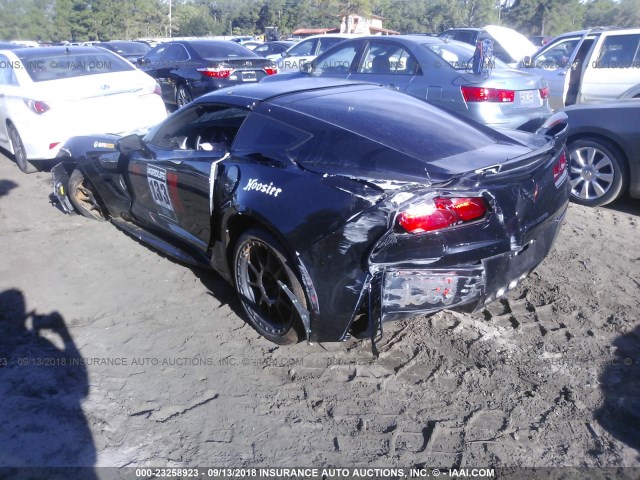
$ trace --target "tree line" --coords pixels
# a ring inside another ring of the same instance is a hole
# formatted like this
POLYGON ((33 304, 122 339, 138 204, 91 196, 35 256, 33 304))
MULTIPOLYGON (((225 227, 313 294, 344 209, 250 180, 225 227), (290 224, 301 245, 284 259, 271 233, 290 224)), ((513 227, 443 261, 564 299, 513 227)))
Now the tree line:
POLYGON ((299 28, 329 28, 339 26, 341 14, 348 13, 375 14, 384 17, 383 27, 405 33, 438 33, 448 28, 492 24, 500 24, 515 28, 526 35, 552 35, 593 26, 640 26, 640 0, 170 0, 0 0, 0 40, 75 41, 129 39, 151 37, 262 34, 267 26, 276 26, 282 34, 289 34, 299 28))

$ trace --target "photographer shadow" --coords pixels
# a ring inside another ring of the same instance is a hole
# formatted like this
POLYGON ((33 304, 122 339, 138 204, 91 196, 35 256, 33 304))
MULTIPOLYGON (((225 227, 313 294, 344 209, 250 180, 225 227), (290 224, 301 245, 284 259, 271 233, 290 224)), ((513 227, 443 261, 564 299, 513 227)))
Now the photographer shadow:
POLYGON ((88 480, 97 479, 93 467, 96 461, 96 453, 92 435, 80 404, 88 394, 89 389, 87 369, 61 315, 57 311, 46 315, 39 315, 34 312, 26 312, 24 295, 20 290, 10 289, 0 293, 0 405, 0 467, 3 478, 39 478, 55 479, 82 478, 88 480), (24 467, 38 467, 35 471, 24 467))
POLYGON ((606 366, 600 377, 600 382, 604 397, 603 405, 596 411, 596 417, 602 427, 617 439, 640 453, 640 327, 636 327, 633 331, 620 336, 614 341, 613 346, 616 347, 615 359, 606 366))

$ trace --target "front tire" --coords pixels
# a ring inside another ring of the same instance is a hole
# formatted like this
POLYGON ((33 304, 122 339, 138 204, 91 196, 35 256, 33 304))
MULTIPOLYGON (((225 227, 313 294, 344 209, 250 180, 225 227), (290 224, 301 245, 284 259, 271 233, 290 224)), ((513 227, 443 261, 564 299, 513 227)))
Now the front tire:
POLYGON ((576 203, 593 207, 605 205, 615 200, 621 195, 625 181, 625 164, 619 149, 603 140, 578 140, 568 144, 571 188, 571 199, 576 203))
POLYGON ((7 129, 13 152, 15 161, 21 171, 26 174, 33 173, 37 171, 36 167, 31 164, 27 159, 27 154, 20 136, 17 130, 13 124, 8 124, 7 129))
POLYGON ((278 280, 284 283, 298 299, 305 309, 307 304, 303 288, 294 271, 283 248, 273 236, 259 229, 252 229, 242 234, 237 243, 233 258, 234 273, 236 286, 242 304, 251 324, 259 333, 272 342, 280 345, 295 344, 305 338, 300 316, 289 298, 278 284, 278 280))
POLYGON ((95 196, 94 188, 79 169, 74 169, 69 179, 68 190, 68 194, 71 202, 78 212, 84 216, 95 220, 104 221, 106 218, 102 210, 98 205, 95 196))

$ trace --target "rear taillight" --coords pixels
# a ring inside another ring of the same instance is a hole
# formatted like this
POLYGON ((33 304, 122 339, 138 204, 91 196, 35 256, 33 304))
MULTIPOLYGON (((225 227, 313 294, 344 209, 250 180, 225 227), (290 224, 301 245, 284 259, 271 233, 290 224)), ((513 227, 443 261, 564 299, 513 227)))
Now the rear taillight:
POLYGON ((49 144, 49 150, 51 150, 55 148, 59 145, 60 145, 60 142, 54 142, 49 144))
POLYGON ((547 99, 549 96, 549 87, 544 87, 540 89, 539 88, 540 96, 543 99, 547 99))
POLYGON ((265 67, 264 70, 265 71, 267 75, 273 75, 278 73, 278 71, 277 67, 273 66, 275 67, 265 67))
POLYGON ((483 198, 473 197, 456 197, 452 198, 438 197, 431 202, 419 204, 411 207, 405 211, 400 213, 398 217, 398 225, 406 231, 410 233, 418 233, 435 231, 483 218, 486 214, 488 210, 487 205, 483 198))
POLYGON ((463 96, 466 102, 485 102, 508 103, 514 102, 515 95, 515 91, 511 90, 478 87, 472 86, 462 86, 461 89, 463 96))
POLYGON ((553 166, 553 172, 554 182, 557 187, 562 183, 567 175, 567 163, 566 152, 563 150, 559 156, 556 159, 553 166))
POLYGON ((219 78, 226 78, 230 76, 234 69, 229 68, 217 67, 209 67, 203 68, 196 69, 206 77, 219 78))
POLYGON ((42 114, 50 110, 50 106, 45 103, 46 102, 41 101, 26 99, 28 100, 24 100, 25 104, 27 105, 30 110, 37 114, 42 114))

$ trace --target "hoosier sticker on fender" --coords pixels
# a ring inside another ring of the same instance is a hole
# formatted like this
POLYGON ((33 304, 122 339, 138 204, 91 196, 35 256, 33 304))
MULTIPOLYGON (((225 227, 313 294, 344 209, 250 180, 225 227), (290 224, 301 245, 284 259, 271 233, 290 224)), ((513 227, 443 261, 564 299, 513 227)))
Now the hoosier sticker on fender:
POLYGON ((273 181, 268 184, 264 183, 259 183, 258 179, 249 179, 246 185, 243 190, 248 191, 255 191, 276 197, 282 192, 282 189, 275 186, 273 186, 273 181))

